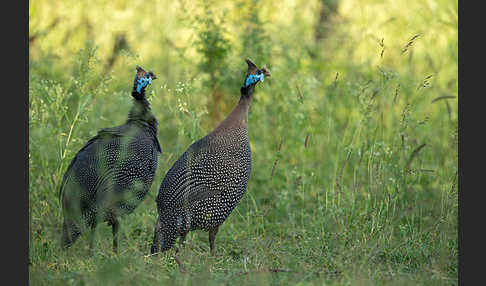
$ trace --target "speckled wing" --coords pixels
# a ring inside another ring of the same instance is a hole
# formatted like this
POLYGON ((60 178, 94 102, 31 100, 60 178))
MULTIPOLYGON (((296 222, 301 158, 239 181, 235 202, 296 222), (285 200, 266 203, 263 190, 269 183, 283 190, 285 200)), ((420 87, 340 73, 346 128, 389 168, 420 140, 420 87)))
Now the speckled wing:
POLYGON ((64 175, 59 192, 59 199, 62 199, 67 184, 72 183, 77 183, 81 186, 89 190, 95 190, 99 187, 101 183, 107 180, 111 172, 107 172, 106 174, 99 176, 96 174, 98 169, 96 165, 100 156, 96 156, 98 152, 102 154, 98 147, 100 147, 100 143, 103 143, 107 141, 113 141, 113 139, 123 136, 123 126, 117 126, 119 127, 108 128, 100 130, 97 135, 89 140, 78 152, 74 157, 67 169, 64 175), (87 176, 83 182, 73 182, 78 180, 78 175, 74 172, 86 172, 87 176), (93 180, 96 176, 100 180, 93 180))
POLYGON ((128 190, 135 190, 129 199, 119 195, 115 196, 119 208, 129 211, 133 210, 146 194, 155 174, 157 158, 156 150, 149 132, 130 124, 100 130, 96 136, 89 140, 76 155, 65 173, 58 197, 61 199, 68 183, 73 192, 80 192, 79 199, 86 202, 103 201, 107 204, 113 203, 105 200, 100 200, 100 196, 104 196, 113 192, 124 193, 128 190), (140 183, 134 188, 135 183, 140 183))
POLYGON ((236 146, 223 141, 224 137, 215 138, 210 136, 206 136, 192 144, 188 149, 174 164, 165 177, 161 185, 157 201, 164 206, 178 207, 191 205, 196 202, 220 195, 226 191, 231 192, 246 187, 248 177, 244 174, 249 174, 251 166, 251 155, 249 147, 243 149, 248 152, 242 152, 240 146, 236 146), (249 161, 249 166, 242 165, 244 155, 248 155, 249 161))
POLYGON ((208 152, 207 137, 204 137, 191 145, 178 159, 167 173, 160 187, 160 191, 157 200, 158 202, 168 206, 174 206, 179 207, 185 205, 189 205, 197 201, 220 194, 222 189, 211 188, 209 184, 211 175, 210 168, 211 162, 204 158, 204 153, 208 152))

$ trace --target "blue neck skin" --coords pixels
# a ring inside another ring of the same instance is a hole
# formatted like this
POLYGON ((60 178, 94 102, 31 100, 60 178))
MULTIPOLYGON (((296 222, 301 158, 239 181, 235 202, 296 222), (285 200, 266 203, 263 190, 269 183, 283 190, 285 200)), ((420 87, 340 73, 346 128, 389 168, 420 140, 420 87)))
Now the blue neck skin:
POLYGON ((141 78, 137 80, 137 84, 138 82, 136 89, 139 94, 141 90, 141 89, 145 87, 149 84, 151 85, 152 83, 152 79, 147 73, 146 77, 141 77, 141 78))
POLYGON ((247 87, 258 82, 259 81, 264 82, 264 74, 262 73, 254 75, 249 75, 246 79, 245 83, 245 87, 247 87))

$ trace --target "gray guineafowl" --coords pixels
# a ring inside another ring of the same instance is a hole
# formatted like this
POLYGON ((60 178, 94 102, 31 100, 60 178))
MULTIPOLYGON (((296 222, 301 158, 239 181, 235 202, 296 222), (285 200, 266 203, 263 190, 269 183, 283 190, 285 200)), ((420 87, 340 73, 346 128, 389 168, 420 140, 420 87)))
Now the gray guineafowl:
MULTIPOLYGON (((211 254, 214 255, 214 241, 219 227, 230 214, 245 193, 251 170, 251 152, 248 134, 248 111, 255 85, 271 74, 264 68, 258 69, 256 65, 247 59, 248 68, 243 85, 240 90, 241 96, 238 103, 227 117, 209 134, 192 144, 178 159, 167 173, 161 184, 158 195, 156 199, 158 214, 151 251, 152 254, 170 249, 178 237, 181 246, 186 236, 189 231, 199 229, 209 231, 209 242, 211 254)), ((183 268, 177 257, 178 247, 174 256, 178 264, 183 268)))
POLYGON ((64 219, 61 244, 64 248, 68 248, 74 243, 81 233, 91 228, 90 250, 92 254, 94 235, 94 231, 98 222, 106 222, 112 226, 113 238, 113 251, 118 252, 118 239, 117 235, 119 227, 118 217, 132 212, 145 197, 151 186, 154 178, 157 166, 157 153, 162 151, 157 138, 158 134, 158 123, 151 111, 149 103, 145 95, 145 89, 156 77, 151 71, 146 72, 138 65, 132 92, 133 104, 125 124, 120 126, 100 130, 97 135, 89 140, 73 158, 64 175, 59 192, 64 219))

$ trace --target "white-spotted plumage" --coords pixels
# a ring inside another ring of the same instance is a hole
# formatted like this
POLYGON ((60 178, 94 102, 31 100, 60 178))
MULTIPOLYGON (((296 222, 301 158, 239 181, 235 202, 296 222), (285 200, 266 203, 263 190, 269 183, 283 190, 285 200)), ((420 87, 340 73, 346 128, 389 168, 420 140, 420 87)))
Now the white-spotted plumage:
MULTIPOLYGON (((253 85, 241 88, 241 96, 239 102, 225 120, 218 125, 211 133, 192 144, 178 159, 169 170, 161 184, 156 200, 158 216, 154 231, 154 237, 151 252, 165 251, 171 248, 179 236, 181 244, 188 231, 199 229, 209 231, 210 248, 212 253, 214 249, 214 239, 219 227, 231 213, 245 193, 250 176, 251 168, 251 152, 248 134, 248 110, 256 81, 253 85)), ((269 73, 265 70, 258 70, 254 64, 247 60, 248 66, 247 76, 259 72, 269 73)))
MULTIPOLYGON (((141 75, 146 75, 144 71, 139 67, 132 93, 134 104, 124 125, 103 129, 84 146, 74 157, 64 175, 59 194, 62 205, 64 218, 62 238, 62 246, 67 247, 71 246, 82 232, 88 228, 94 229, 98 222, 106 221, 113 227, 114 245, 114 250, 117 251, 116 233, 118 229, 118 217, 132 212, 146 196, 154 179, 157 166, 157 152, 161 152, 160 145, 157 138, 158 128, 157 120, 151 111, 143 88, 140 93, 135 90, 136 79, 141 75)), ((150 75, 155 77, 150 71, 150 75)))

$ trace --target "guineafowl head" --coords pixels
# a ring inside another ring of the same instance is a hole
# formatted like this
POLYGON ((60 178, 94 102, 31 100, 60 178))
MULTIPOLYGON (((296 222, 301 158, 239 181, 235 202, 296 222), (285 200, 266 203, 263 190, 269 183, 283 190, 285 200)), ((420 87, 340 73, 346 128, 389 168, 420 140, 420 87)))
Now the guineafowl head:
POLYGON ((137 71, 134 80, 132 92, 132 96, 134 99, 134 103, 129 113, 129 120, 141 120, 146 122, 153 126, 156 134, 158 129, 158 123, 155 117, 150 110, 150 104, 145 95, 145 90, 147 86, 152 84, 152 80, 157 78, 153 72, 151 71, 146 72, 144 69, 137 65, 136 68, 137 71))
POLYGON ((243 85, 240 90, 242 95, 250 97, 253 92, 254 88, 259 81, 263 82, 265 77, 269 77, 271 74, 264 65, 260 70, 251 60, 247 58, 246 60, 245 60, 248 66, 248 70, 247 70, 243 84, 243 85))
POLYGON ((137 65, 136 68, 137 72, 135 76, 133 89, 132 94, 135 98, 135 99, 139 100, 145 98, 145 90, 147 86, 152 84, 152 80, 156 79, 157 78, 153 72, 151 71, 146 72, 144 69, 137 65))

